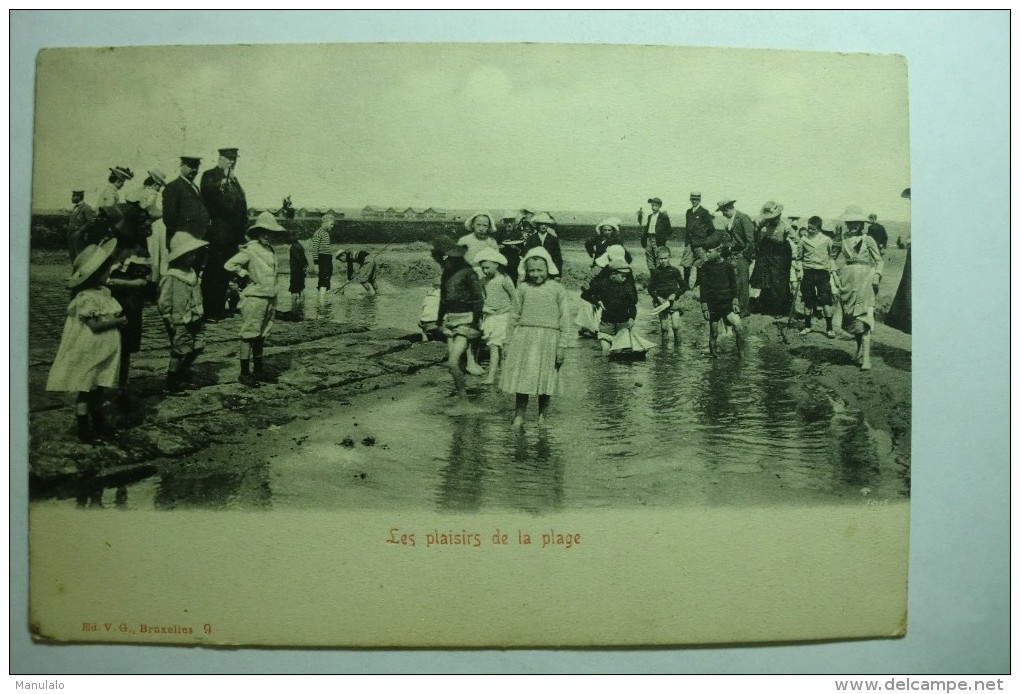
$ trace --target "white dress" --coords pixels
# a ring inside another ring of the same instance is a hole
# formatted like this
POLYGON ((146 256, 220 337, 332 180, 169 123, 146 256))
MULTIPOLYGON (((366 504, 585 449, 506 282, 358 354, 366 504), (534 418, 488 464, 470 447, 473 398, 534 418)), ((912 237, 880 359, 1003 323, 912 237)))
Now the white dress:
POLYGON ((57 354, 51 368, 45 390, 64 392, 87 392, 96 387, 113 387, 117 382, 121 356, 121 342, 119 330, 115 328, 95 333, 84 323, 87 318, 109 317, 122 312, 122 307, 112 296, 106 287, 83 290, 74 297, 68 307, 68 313, 57 354))

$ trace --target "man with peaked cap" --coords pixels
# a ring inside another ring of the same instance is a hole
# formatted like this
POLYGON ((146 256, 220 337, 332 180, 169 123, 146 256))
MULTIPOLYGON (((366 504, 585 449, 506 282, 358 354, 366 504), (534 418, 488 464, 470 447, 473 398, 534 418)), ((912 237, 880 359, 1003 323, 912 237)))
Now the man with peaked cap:
POLYGON ((693 264, 692 240, 707 236, 714 231, 713 214, 700 205, 702 197, 700 192, 691 192, 690 196, 691 208, 686 211, 685 236, 686 241, 680 257, 680 263, 685 281, 690 283, 691 268, 693 264))
POLYGON ((67 224, 67 238, 72 263, 79 252, 87 245, 81 239, 82 230, 95 219, 96 213, 84 200, 85 194, 83 190, 77 190, 72 192, 71 200, 73 205, 67 224))
POLYGON ((209 216, 199 190, 194 182, 197 175, 200 159, 196 157, 182 156, 180 160, 180 176, 166 185, 162 192, 162 204, 163 220, 166 230, 165 245, 169 250, 173 234, 178 231, 187 231, 198 240, 204 240, 208 234, 209 216))
POLYGON ((109 169, 110 173, 108 180, 108 185, 101 191, 97 201, 97 207, 106 207, 115 205, 120 202, 119 192, 127 180, 133 179, 134 175, 129 167, 117 166, 109 169))
POLYGON ((728 260, 734 268, 736 277, 736 292, 740 310, 740 317, 748 317, 750 313, 749 281, 750 277, 749 267, 752 260, 755 256, 757 242, 755 225, 749 216, 735 209, 735 199, 725 199, 718 202, 717 208, 728 221, 727 228, 731 239, 732 253, 728 260))
POLYGON ((202 281, 204 306, 208 320, 218 320, 225 317, 229 278, 223 264, 236 253, 240 245, 244 243, 248 220, 247 203, 244 191, 234 174, 238 155, 237 148, 224 148, 219 150, 219 159, 216 167, 202 173, 200 190, 210 217, 208 260, 202 281))

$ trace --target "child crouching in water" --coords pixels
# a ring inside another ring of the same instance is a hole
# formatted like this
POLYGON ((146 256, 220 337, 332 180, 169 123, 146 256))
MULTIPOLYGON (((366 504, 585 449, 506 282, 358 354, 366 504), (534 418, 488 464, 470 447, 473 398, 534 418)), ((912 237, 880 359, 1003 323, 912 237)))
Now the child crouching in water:
POLYGON ((530 395, 538 395, 538 424, 545 425, 552 394, 557 391, 559 370, 565 358, 567 336, 571 334, 572 326, 567 291, 560 282, 547 280, 560 272, 545 248, 535 247, 527 252, 522 262, 525 277, 518 287, 512 303, 508 319, 506 359, 500 381, 500 390, 516 394, 514 428, 522 428, 530 395))
POLYGON ((157 307, 168 333, 171 353, 165 389, 171 395, 181 393, 185 387, 183 382, 192 364, 203 350, 201 336, 204 314, 201 287, 196 270, 200 261, 200 251, 209 244, 197 239, 186 231, 178 231, 172 236, 167 261, 167 269, 160 282, 157 307))
POLYGON ((658 248, 656 254, 656 266, 652 269, 648 283, 648 289, 658 314, 662 339, 667 340, 672 332, 674 344, 679 347, 681 343, 680 328, 680 319, 683 312, 679 305, 679 298, 690 289, 680 270, 670 264, 671 253, 669 247, 664 245, 658 248))
POLYGON ((112 264, 111 257, 117 245, 115 238, 98 245, 87 245, 75 258, 72 275, 66 283, 72 294, 58 351, 48 376, 46 391, 77 392, 75 408, 78 439, 89 444, 98 436, 110 434, 102 412, 103 388, 113 387, 117 383, 121 356, 121 338, 118 329, 127 323, 120 306, 105 285, 112 264))
POLYGON ((239 252, 223 264, 226 270, 249 280, 249 284, 242 290, 240 308, 242 320, 240 334, 240 374, 238 382, 249 387, 258 387, 258 382, 267 378, 263 366, 263 355, 264 341, 271 329, 275 315, 277 296, 277 265, 275 252, 267 240, 273 235, 286 231, 269 212, 262 212, 249 228, 247 235, 250 240, 240 248, 239 252), (250 369, 253 360, 254 371, 250 369))
POLYGON ((601 346, 603 356, 610 356, 614 336, 622 330, 633 328, 637 312, 637 292, 631 268, 624 258, 616 257, 609 261, 602 279, 591 283, 588 292, 592 300, 602 311, 598 336, 601 346))
POLYGON ((475 255, 475 261, 482 269, 485 295, 485 300, 483 305, 482 338, 486 343, 489 350, 489 373, 483 384, 490 385, 495 383, 500 361, 501 351, 506 341, 507 333, 507 323, 512 302, 516 292, 516 288, 513 282, 504 272, 508 262, 507 258, 496 250, 489 248, 484 248, 475 255))
POLYGON ((718 230, 699 239, 694 249, 696 257, 695 265, 698 269, 698 283, 700 287, 702 310, 703 315, 709 323, 710 332, 708 357, 717 358, 718 323, 724 321, 732 326, 735 332, 738 356, 742 356, 744 351, 744 335, 741 321, 735 268, 727 259, 729 248, 724 245, 729 236, 725 232, 718 230))

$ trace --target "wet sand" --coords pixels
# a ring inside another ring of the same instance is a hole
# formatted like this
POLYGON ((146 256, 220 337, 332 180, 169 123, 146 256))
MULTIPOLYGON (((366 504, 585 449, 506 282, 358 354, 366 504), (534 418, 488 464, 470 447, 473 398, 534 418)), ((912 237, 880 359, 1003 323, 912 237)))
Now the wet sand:
MULTIPOLYGON (((213 326, 210 351, 198 365, 206 381, 186 398, 163 399, 152 390, 166 361, 161 340, 133 362, 133 384, 147 394, 139 420, 128 423, 124 444, 82 447, 69 434, 70 410, 51 394, 38 393, 39 378, 34 379, 31 458, 34 497, 70 498, 82 494, 82 481, 102 479, 102 503, 130 507, 436 508, 462 511, 486 504, 535 512, 565 506, 611 506, 618 478, 607 480, 601 492, 578 487, 568 471, 554 469, 559 450, 571 437, 557 422, 556 400, 548 432, 540 434, 530 422, 518 453, 508 431, 513 397, 480 385, 481 377, 471 377, 476 417, 448 417, 450 377, 442 366, 443 345, 414 343, 414 329, 382 328, 326 318, 282 324, 267 344, 267 355, 280 381, 252 392, 234 383, 236 365, 231 321, 213 326), (546 436, 546 466, 522 465, 517 476, 496 473, 469 453, 472 446, 497 446, 512 459, 543 459, 541 436, 546 436)), ((769 317, 752 316, 747 325, 754 349, 782 353, 785 367, 795 374, 783 395, 801 403, 819 403, 827 416, 844 407, 861 414, 863 437, 882 450, 883 475, 898 482, 879 489, 870 478, 840 485, 837 497, 847 500, 905 498, 909 493, 910 427, 910 337, 881 325, 875 329, 872 372, 860 372, 851 362, 855 342, 847 336, 831 341, 820 333, 804 336, 769 317)), ((669 456, 640 450, 625 475, 646 474, 647 490, 620 501, 626 505, 758 503, 769 498, 791 503, 833 500, 833 494, 779 481, 763 488, 760 464, 731 462, 710 471, 687 470, 689 478, 725 480, 725 494, 694 490, 662 489, 653 473, 669 463, 669 456)), ((381 297, 366 298, 355 288, 334 306, 336 316, 347 319, 371 301, 386 308, 373 314, 374 324, 413 321, 423 289, 415 272, 422 272, 420 248, 389 249, 380 260, 381 297)), ((683 362, 699 369, 708 329, 691 295, 683 323, 683 362)), ((719 369, 738 368, 731 338, 722 338, 719 369)), ((33 265, 32 281, 51 286, 55 273, 49 264, 33 265)), ((32 340, 33 368, 45 377, 44 345, 32 340)), ((584 269, 585 257, 579 247, 566 247, 567 265, 584 269)), ((895 292, 895 273, 887 271, 878 303, 895 292)), ((586 359, 594 344, 580 340, 569 356, 586 359)), ((833 446, 855 446, 852 438, 833 446)))

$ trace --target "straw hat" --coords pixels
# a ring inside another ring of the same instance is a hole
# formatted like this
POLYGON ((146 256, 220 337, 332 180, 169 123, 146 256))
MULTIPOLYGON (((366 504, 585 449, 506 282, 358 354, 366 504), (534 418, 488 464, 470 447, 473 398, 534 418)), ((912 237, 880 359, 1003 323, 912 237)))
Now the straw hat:
POLYGON ((538 225, 543 224, 555 227, 557 223, 551 215, 547 212, 542 212, 537 214, 530 220, 533 225, 537 227, 538 225))
POLYGON ((609 266, 612 261, 618 259, 626 261, 626 250, 622 245, 614 244, 607 247, 604 253, 595 259, 596 266, 603 268, 609 266))
POLYGON ((485 261, 494 262, 504 267, 508 265, 508 259, 496 250, 489 247, 485 247, 474 255, 474 264, 477 265, 485 261))
POLYGON ((489 212, 483 211, 478 211, 467 218, 464 223, 464 227, 470 232, 474 232, 473 225, 475 219, 480 216, 486 217, 489 221, 490 232, 495 230, 495 221, 493 217, 489 212))
POLYGON ((609 227, 613 229, 619 233, 621 222, 619 218, 611 217, 601 220, 596 226, 596 231, 600 231, 604 227, 609 227))
POLYGON ((109 239, 98 245, 92 244, 85 247, 75 258, 72 269, 72 273, 66 281, 67 289, 73 289, 79 286, 95 274, 106 262, 116 249, 117 239, 109 239))
POLYGON ((109 169, 112 175, 116 176, 119 180, 125 181, 133 179, 134 175, 130 168, 126 167, 116 166, 109 169))
POLYGON ((166 186, 166 176, 161 170, 157 169, 148 169, 147 174, 154 180, 162 186, 166 186))
POLYGON ((734 206, 736 199, 723 199, 717 202, 717 211, 720 211, 730 207, 734 206))
POLYGON ((783 205, 772 201, 768 201, 763 206, 761 210, 760 217, 761 221, 771 220, 780 216, 783 210, 783 205))
POLYGON ((208 242, 196 238, 188 232, 184 231, 177 231, 172 237, 170 241, 170 247, 166 262, 170 263, 188 253, 208 245, 208 242))
POLYGON ((284 227, 280 225, 271 212, 265 211, 258 215, 255 221, 248 228, 249 232, 256 229, 260 229, 269 231, 282 232, 287 231, 284 227))
POLYGON ((614 258, 609 261, 608 266, 611 270, 617 271, 630 272, 632 271, 630 266, 624 258, 614 258))

